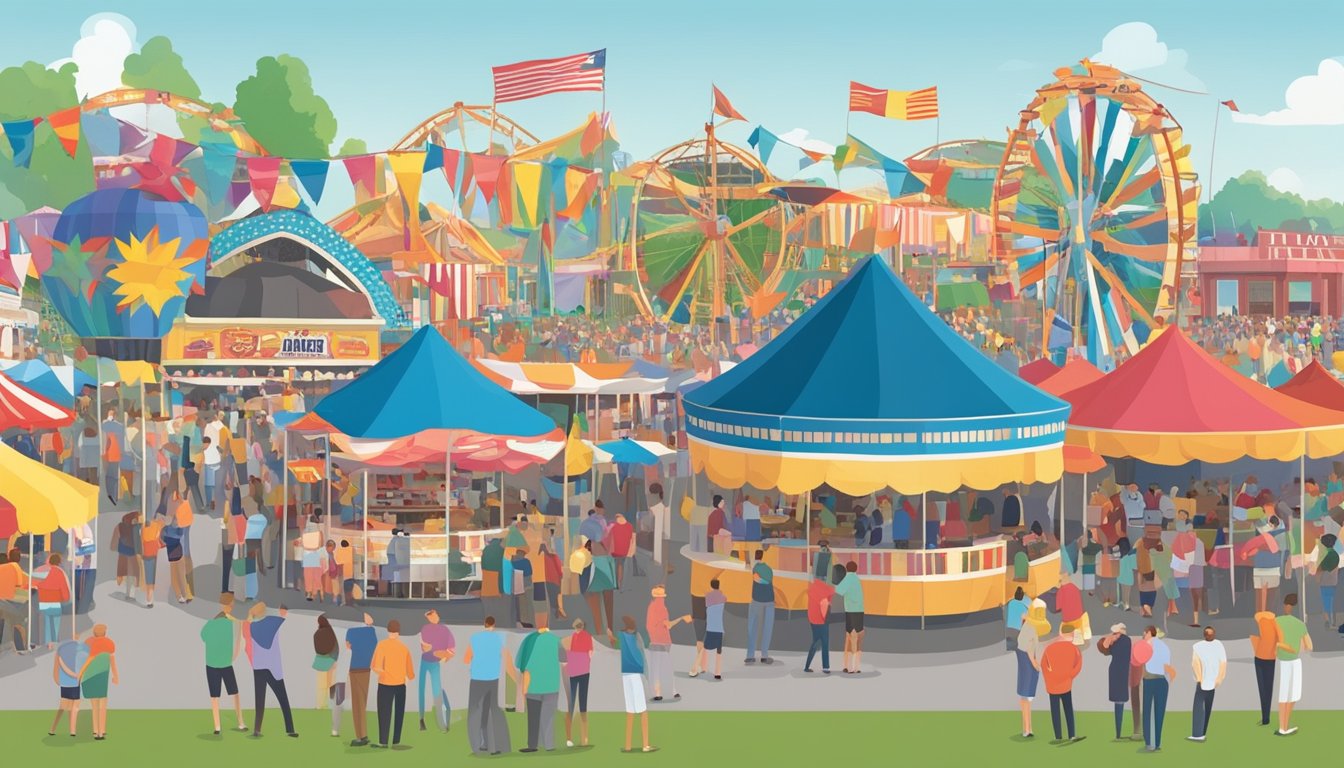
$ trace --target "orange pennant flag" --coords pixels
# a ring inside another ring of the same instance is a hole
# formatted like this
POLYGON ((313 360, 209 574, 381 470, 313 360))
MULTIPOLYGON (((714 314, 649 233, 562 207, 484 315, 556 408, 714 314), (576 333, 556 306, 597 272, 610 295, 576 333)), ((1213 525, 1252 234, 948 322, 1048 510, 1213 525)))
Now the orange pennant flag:
POLYGON ((69 156, 74 157, 77 151, 80 134, 80 125, 81 109, 77 106, 47 116, 47 121, 51 126, 62 146, 69 156))
POLYGON ((725 95, 716 86, 712 86, 713 94, 713 113, 731 120, 745 120, 746 118, 741 113, 736 110, 725 95))

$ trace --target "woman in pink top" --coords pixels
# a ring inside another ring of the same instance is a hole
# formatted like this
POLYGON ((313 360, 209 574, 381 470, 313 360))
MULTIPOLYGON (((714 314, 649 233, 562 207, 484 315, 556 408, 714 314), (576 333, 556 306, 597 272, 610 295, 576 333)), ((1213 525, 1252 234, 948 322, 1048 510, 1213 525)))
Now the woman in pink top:
POLYGON ((569 680, 568 689, 568 709, 565 720, 566 742, 567 747, 573 747, 572 726, 576 703, 578 706, 580 719, 581 745, 588 746, 587 700, 592 657, 594 652, 594 641, 592 635, 585 630, 585 622, 581 619, 576 619, 573 623, 574 632, 561 642, 565 652, 565 673, 569 680))

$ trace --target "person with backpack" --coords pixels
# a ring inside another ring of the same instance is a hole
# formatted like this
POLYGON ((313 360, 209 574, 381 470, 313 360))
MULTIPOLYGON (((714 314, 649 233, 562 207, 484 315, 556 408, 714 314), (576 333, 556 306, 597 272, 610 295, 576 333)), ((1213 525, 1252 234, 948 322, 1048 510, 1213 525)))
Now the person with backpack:
POLYGON ((185 604, 190 602, 194 599, 194 595, 187 581, 186 575, 187 565, 184 546, 184 529, 173 520, 167 525, 162 527, 162 543, 166 553, 170 568, 171 589, 175 598, 179 604, 185 604))
POLYGON ((1335 596, 1339 580, 1339 568, 1340 558, 1337 550, 1338 540, 1336 534, 1326 533, 1318 540, 1312 557, 1310 570, 1317 577, 1320 594, 1320 602, 1327 629, 1337 626, 1335 611, 1335 596))

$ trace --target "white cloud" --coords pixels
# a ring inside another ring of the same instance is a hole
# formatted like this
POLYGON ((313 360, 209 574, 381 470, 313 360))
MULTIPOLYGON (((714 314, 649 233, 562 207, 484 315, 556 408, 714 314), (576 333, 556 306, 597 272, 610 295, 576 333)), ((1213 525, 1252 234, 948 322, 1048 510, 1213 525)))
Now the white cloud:
POLYGON ((58 69, 67 63, 74 62, 79 68, 75 76, 77 94, 82 98, 120 88, 125 58, 137 49, 135 24, 128 18, 117 13, 100 13, 89 17, 81 26, 81 37, 73 46, 71 56, 51 63, 48 68, 58 69))
POLYGON ((780 140, 785 143, 811 151, 831 154, 835 152, 836 147, 821 140, 809 138, 809 132, 801 128, 796 128, 778 135, 780 140))
POLYGON ((1188 71, 1188 55, 1185 50, 1172 48, 1158 38, 1157 30, 1150 24, 1143 22, 1131 22, 1117 25, 1107 33, 1102 42, 1101 50, 1091 57, 1093 61, 1109 65, 1142 78, 1178 88, 1204 91, 1204 83, 1188 71))
POLYGON ((1284 167, 1278 167, 1267 176, 1267 181, 1269 185, 1283 192, 1303 195, 1303 182, 1297 173, 1291 169, 1284 167))
POLYGON ((1316 74, 1299 77, 1289 84, 1285 92, 1285 108, 1260 115, 1241 112, 1232 114, 1235 122, 1266 125, 1344 125, 1344 63, 1334 59, 1324 59, 1320 63, 1316 74))

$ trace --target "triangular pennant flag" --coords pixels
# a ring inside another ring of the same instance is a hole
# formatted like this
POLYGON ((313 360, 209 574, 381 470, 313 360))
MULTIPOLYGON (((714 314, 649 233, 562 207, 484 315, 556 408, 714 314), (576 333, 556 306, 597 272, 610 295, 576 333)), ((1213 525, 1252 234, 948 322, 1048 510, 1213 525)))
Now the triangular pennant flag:
POLYGON ((583 156, 590 157, 600 147, 603 139, 603 129, 600 118, 595 114, 591 114, 580 140, 580 151, 583 156))
POLYGON ((270 211, 279 175, 279 170, 282 157, 249 157, 246 162, 249 185, 252 193, 263 211, 270 211))
POLYGON ((13 157, 13 164, 17 167, 22 167, 26 168, 30 166, 34 147, 34 132, 37 121, 32 119, 27 120, 11 121, 0 123, 12 149, 13 157))
POLYGON ((459 169, 461 165, 461 160, 464 153, 458 149, 443 149, 442 167, 443 172, 450 188, 456 193, 461 186, 459 175, 459 169))
POLYGON ((202 151, 201 160, 203 169, 205 193, 208 200, 221 203, 227 199, 238 159, 232 145, 208 143, 201 145, 202 151))
POLYGON ((516 162, 511 165, 513 185, 517 192, 519 205, 518 210, 519 225, 529 229, 535 226, 545 167, 541 163, 527 162, 516 162))
POLYGON ((745 120, 741 113, 736 110, 724 94, 716 86, 712 86, 713 96, 713 113, 731 120, 745 120))
POLYGON ((77 153, 81 128, 80 120, 81 114, 81 109, 77 106, 48 115, 47 119, 63 148, 70 157, 74 157, 77 153))
POLYGON ((502 156, 485 154, 473 154, 471 158, 473 179, 483 194, 486 202, 492 202, 507 158, 502 156))
POLYGON ((512 183, 513 163, 502 163, 496 182, 498 189, 503 191, 496 195, 499 213, 498 227, 508 227, 512 225, 515 215, 513 204, 512 183))
POLYGON ((424 170, 425 152, 421 151, 390 152, 387 157, 405 206, 403 233, 403 249, 408 251, 412 249, 414 234, 419 232, 420 219, 419 196, 424 170))
POLYGON ((377 160, 375 156, 366 154, 344 158, 343 161, 350 179, 355 188, 356 200, 363 201, 373 196, 376 190, 377 160))
POLYGON ((759 156, 762 162, 768 164, 770 156, 779 140, 777 136, 760 126, 757 127, 748 138, 748 143, 757 150, 759 156))
POLYGON ((432 143, 427 143, 422 171, 427 172, 444 167, 444 148, 440 145, 432 143))
POLYGON ((562 219, 574 220, 581 218, 585 210, 589 205, 596 189, 599 176, 597 172, 570 167, 566 171, 565 181, 566 187, 566 205, 564 209, 557 212, 557 216, 562 219))
POLYGON ((329 166, 329 162, 325 160, 292 160, 290 164, 291 171, 315 205, 320 203, 325 187, 329 166))

